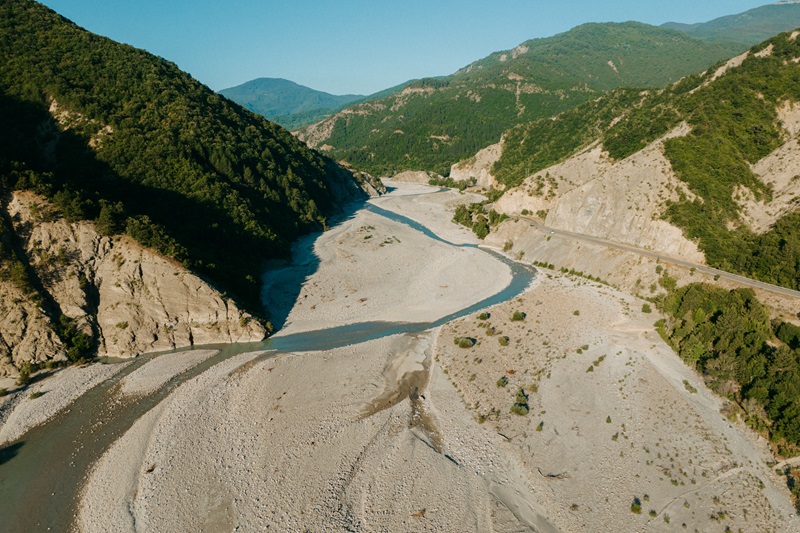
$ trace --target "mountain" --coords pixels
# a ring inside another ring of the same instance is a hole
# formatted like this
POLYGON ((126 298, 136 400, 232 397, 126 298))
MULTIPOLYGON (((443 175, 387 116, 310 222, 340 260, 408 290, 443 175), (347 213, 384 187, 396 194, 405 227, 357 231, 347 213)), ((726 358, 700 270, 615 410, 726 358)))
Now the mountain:
POLYGON ((513 128, 504 135, 501 154, 491 168, 495 180, 511 189, 497 202, 498 211, 542 213, 546 225, 657 250, 796 290, 800 289, 800 194, 798 183, 800 152, 800 32, 784 33, 724 63, 665 88, 645 92, 622 89, 557 116, 513 128))
MULTIPOLYGON (((169 62, 145 52, 87 32, 42 5, 29 0, 9 0, 0 4, 0 117, 0 198, 0 281, 13 309, 23 300, 42 313, 24 313, 12 322, 24 332, 26 317, 41 316, 45 326, 31 343, 48 338, 78 358, 105 344, 111 330, 99 326, 109 290, 115 294, 117 310, 130 305, 133 316, 119 319, 118 330, 135 329, 147 322, 149 338, 162 343, 176 328, 184 330, 175 344, 197 338, 190 325, 205 321, 222 332, 232 320, 247 325, 249 315, 239 313, 237 305, 260 315, 260 277, 266 259, 284 256, 297 235, 325 228, 327 218, 337 212, 344 203, 365 196, 362 186, 350 172, 296 140, 288 131, 214 93, 169 62), (159 294, 161 283, 150 282, 145 264, 159 264, 156 256, 167 259, 159 274, 176 282, 159 294), (125 283, 118 277, 98 274, 101 263, 122 270, 139 263, 125 283), (217 294, 215 304, 202 313, 192 307, 193 296, 202 293, 217 294), (183 311, 157 303, 164 299, 183 303, 183 311), (67 280, 75 287, 62 291, 59 280, 67 280), (14 209, 24 192, 27 206, 14 209), (175 323, 190 320, 188 331, 175 323), (58 231, 47 225, 63 221, 58 231)), ((16 363, 34 352, 17 353, 18 343, 6 342, 8 331, 0 331, 0 352, 11 350, 16 363)))
POLYGON ((800 2, 794 1, 787 1, 763 6, 738 14, 718 18, 705 23, 687 24, 672 22, 664 23, 662 27, 680 31, 697 38, 709 40, 731 40, 745 43, 749 46, 757 44, 779 33, 791 30, 800 26, 800 2))
POLYGON ((320 123, 301 130, 300 135, 312 146, 324 148, 338 160, 345 160, 357 168, 379 174, 390 174, 405 170, 431 170, 444 174, 451 164, 498 140, 503 131, 516 124, 554 115, 597 97, 611 88, 623 86, 659 86, 706 67, 747 48, 739 43, 702 41, 676 31, 628 21, 620 24, 587 24, 553 37, 528 41, 509 51, 495 53, 449 76, 419 80, 406 85, 399 93, 346 108, 320 123))
MULTIPOLYGON (((498 187, 507 186, 503 196, 493 202, 496 220, 508 215, 487 237, 488 243, 538 264, 619 285, 657 304, 662 314, 655 328, 691 368, 695 368, 710 387, 736 404, 740 419, 768 438, 780 454, 796 456, 800 448, 800 419, 796 408, 800 399, 800 344, 796 298, 740 287, 698 269, 678 266, 670 257, 714 267, 796 290, 800 289, 800 31, 781 34, 724 63, 658 90, 619 89, 564 113, 513 128, 491 152, 459 165, 455 174, 464 179, 489 170, 498 187), (619 242, 647 251, 640 253, 612 245, 619 242), (539 220, 544 228, 525 219, 539 220)), ((478 221, 483 208, 464 223, 478 221)))
POLYGON ((313 123, 324 118, 332 112, 365 97, 361 95, 343 95, 339 96, 320 91, 280 78, 259 78, 234 87, 219 91, 220 94, 256 113, 289 129, 293 129, 313 123))

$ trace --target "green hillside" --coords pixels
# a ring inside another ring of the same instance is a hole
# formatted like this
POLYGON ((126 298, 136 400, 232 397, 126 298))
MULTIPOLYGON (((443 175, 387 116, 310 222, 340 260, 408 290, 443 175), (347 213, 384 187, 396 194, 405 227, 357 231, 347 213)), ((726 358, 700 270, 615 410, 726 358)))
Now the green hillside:
POLYGON ((566 158, 577 150, 599 139, 613 158, 628 157, 685 120, 693 129, 689 135, 668 140, 665 144, 665 153, 677 175, 697 197, 694 201, 685 198, 668 206, 665 217, 683 229, 687 237, 698 242, 710 265, 794 289, 800 289, 800 211, 789 212, 764 234, 753 233, 741 220, 738 205, 734 200, 738 187, 746 187, 759 198, 769 199, 772 191, 752 173, 751 166, 786 141, 775 109, 785 101, 800 102, 800 65, 794 59, 800 57, 800 41, 786 33, 755 47, 741 66, 712 81, 713 68, 703 74, 688 77, 666 89, 645 93, 629 90, 617 90, 602 98, 564 113, 555 120, 545 119, 516 127, 507 133, 503 155, 493 170, 500 181, 511 186, 518 184, 527 176, 566 158), (772 52, 760 58, 754 54, 770 47, 772 52))
POLYGON ((733 40, 745 43, 749 46, 757 44, 779 33, 791 30, 800 26, 800 3, 777 3, 759 7, 739 14, 722 17, 703 23, 692 24, 666 23, 662 27, 678 30, 686 33, 694 37, 709 40, 733 40))
POLYGON ((280 124, 289 129, 293 129, 311 124, 328 116, 332 111, 337 110, 353 102, 363 99, 363 95, 335 95, 303 86, 288 80, 276 78, 259 78, 234 87, 219 91, 219 93, 252 111, 280 124))
POLYGON ((619 24, 587 24, 553 37, 529 41, 510 51, 495 53, 449 76, 415 81, 398 94, 355 106, 303 131, 302 135, 316 146, 330 145, 335 159, 345 160, 357 168, 379 174, 389 174, 408 169, 425 169, 445 174, 452 164, 499 140, 502 133, 513 125, 555 115, 594 98, 616 86, 660 86, 740 52, 747 47, 736 43, 712 43, 698 40, 676 31, 630 22, 619 24))
POLYGON ((30 188, 52 199, 67 219, 94 219, 105 233, 124 233, 199 272, 254 310, 258 310, 260 278, 264 260, 285 254, 291 241, 300 234, 324 228, 327 217, 338 209, 340 202, 361 194, 350 173, 308 148, 283 129, 212 92, 171 63, 140 50, 88 33, 44 6, 29 0, 8 0, 0 4, 0 68, 0 184, 6 192, 10 188, 30 188))

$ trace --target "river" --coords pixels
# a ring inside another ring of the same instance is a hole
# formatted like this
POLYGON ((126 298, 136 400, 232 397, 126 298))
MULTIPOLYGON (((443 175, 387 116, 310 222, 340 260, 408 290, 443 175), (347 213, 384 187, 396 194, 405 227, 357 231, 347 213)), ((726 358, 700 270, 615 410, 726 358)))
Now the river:
MULTIPOLYGON (((149 361, 154 355, 142 356, 113 378, 92 389, 51 420, 31 430, 17 441, 6 446, 0 453, 0 526, 4 531, 69 531, 74 519, 79 491, 93 463, 140 417, 159 403, 179 385, 232 356, 242 353, 263 350, 265 358, 279 353, 327 350, 368 341, 392 335, 418 333, 513 298, 522 293, 536 276, 533 268, 512 261, 497 252, 480 248, 511 268, 512 281, 503 289, 491 296, 432 322, 365 322, 326 329, 277 336, 262 343, 199 346, 194 349, 219 349, 218 354, 171 380, 155 394, 136 400, 118 401, 112 390, 120 379, 149 361)), ((365 208, 376 214, 403 224, 428 237, 451 246, 475 248, 474 244, 455 244, 440 237, 424 225, 407 217, 368 203, 365 208)), ((302 277, 307 274, 308 263, 300 263, 283 269, 284 276, 296 268, 302 277)))

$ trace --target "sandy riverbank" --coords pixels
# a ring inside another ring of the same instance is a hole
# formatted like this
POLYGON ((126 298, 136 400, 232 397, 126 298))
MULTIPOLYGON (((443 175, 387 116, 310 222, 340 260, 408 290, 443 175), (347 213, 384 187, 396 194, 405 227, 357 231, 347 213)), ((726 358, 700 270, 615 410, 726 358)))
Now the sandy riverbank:
MULTIPOLYGON (((313 252, 319 263, 314 271, 298 289, 295 303, 284 327, 276 336, 355 323, 374 321, 401 322, 431 322, 484 299, 502 290, 511 280, 511 270, 495 258, 476 248, 455 247, 432 239, 407 226, 362 209, 352 217, 319 237, 314 243, 313 252)), ((397 183, 394 193, 375 202, 380 206, 393 211, 401 204, 404 214, 429 226, 437 235, 458 244, 479 242, 466 229, 457 227, 449 221, 451 216, 430 213, 445 212, 445 206, 457 202, 471 201, 471 196, 460 197, 452 192, 419 196, 426 191, 436 190, 428 186, 397 183)), ((313 260, 305 256, 301 261, 313 260)))
POLYGON ((162 388, 168 381, 218 353, 218 350, 189 350, 180 352, 160 355, 124 377, 120 383, 120 393, 124 396, 138 396, 150 394, 162 388))

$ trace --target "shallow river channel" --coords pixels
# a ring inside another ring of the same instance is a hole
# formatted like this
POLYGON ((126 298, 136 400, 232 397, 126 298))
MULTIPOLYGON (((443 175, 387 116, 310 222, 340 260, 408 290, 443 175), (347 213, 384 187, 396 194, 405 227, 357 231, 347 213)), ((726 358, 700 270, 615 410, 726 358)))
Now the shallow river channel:
MULTIPOLYGON (((219 363, 237 354, 263 350, 265 358, 279 353, 327 350, 368 341, 391 335, 418 333, 513 298, 520 294, 529 286, 535 275, 533 268, 514 262, 491 250, 481 249, 511 267, 513 278, 504 289, 489 297, 431 323, 367 322, 321 330, 278 336, 260 343, 199 346, 194 349, 217 349, 219 353, 188 371, 175 377, 156 393, 146 397, 123 401, 113 394, 114 387, 121 378, 143 365, 155 355, 141 356, 111 379, 92 389, 51 420, 31 430, 17 441, 0 448, 0 530, 12 532, 69 531, 72 526, 80 488, 93 463, 144 414, 159 403, 177 387, 219 363)), ((442 239, 418 222, 368 203, 365 208, 377 214, 406 225, 428 237, 452 246, 476 246, 455 244, 442 239)))

